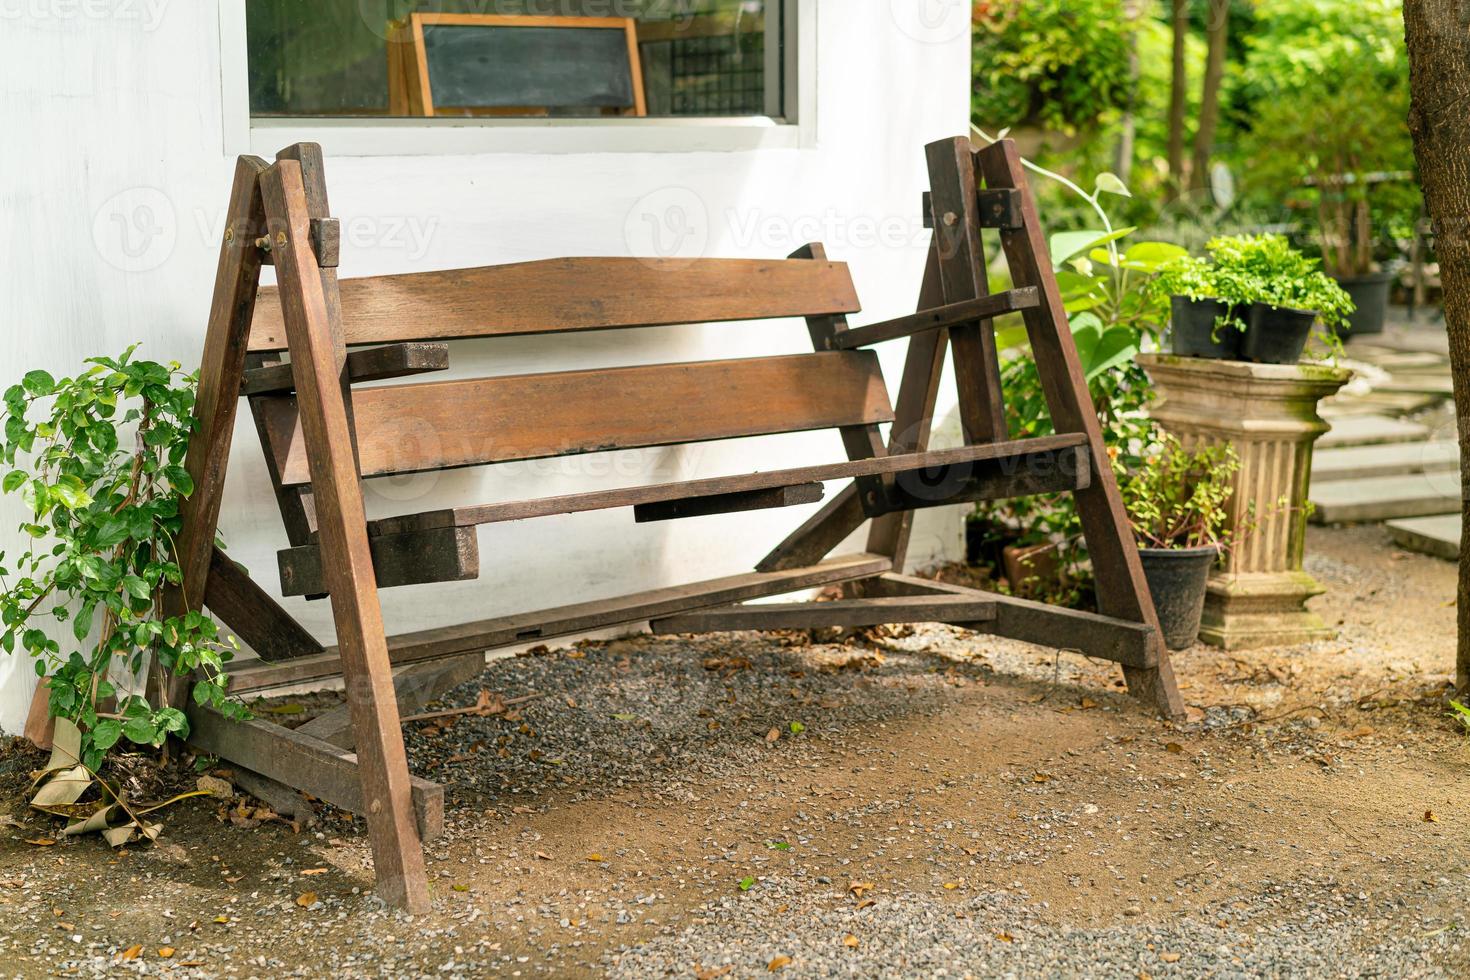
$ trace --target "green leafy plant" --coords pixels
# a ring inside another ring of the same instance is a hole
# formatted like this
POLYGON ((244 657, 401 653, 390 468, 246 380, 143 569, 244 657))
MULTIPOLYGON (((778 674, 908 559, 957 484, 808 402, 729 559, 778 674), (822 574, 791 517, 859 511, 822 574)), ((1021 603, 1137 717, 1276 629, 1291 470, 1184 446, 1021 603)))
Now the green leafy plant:
POLYGON ((1134 467, 1117 466, 1121 493, 1138 541, 1143 547, 1175 549, 1226 545, 1227 504, 1233 494, 1232 479, 1240 464, 1233 447, 1227 444, 1201 445, 1187 450, 1175 436, 1160 432, 1140 463, 1134 467))
POLYGON ((977 123, 988 126, 1040 125, 1070 133, 1092 126, 1102 115, 1126 105, 1133 84, 1129 65, 1130 35, 1137 30, 1138 19, 1127 17, 1122 0, 980 0, 973 4, 973 59, 972 116, 977 123))
POLYGON ((1245 304, 1258 302, 1275 307, 1315 311, 1334 337, 1354 308, 1351 298, 1333 279, 1320 271, 1318 261, 1293 248, 1285 237, 1272 234, 1215 237, 1207 243, 1212 269, 1211 276, 1218 296, 1232 303, 1245 304))
POLYGON ((35 369, 4 393, 6 419, 0 457, 8 469, 1 485, 5 493, 18 493, 27 513, 19 528, 29 546, 9 560, 0 552, 0 648, 32 656, 37 676, 48 677, 51 715, 72 721, 81 732, 80 763, 95 773, 106 753, 121 741, 158 747, 171 734, 183 737, 189 732, 186 716, 175 707, 151 704, 139 693, 121 695, 109 676, 121 669, 136 677, 151 657, 166 675, 195 678, 191 696, 238 719, 247 715, 244 706, 226 699, 222 671, 236 647, 233 637, 223 637, 214 622, 195 610, 181 616, 164 615, 164 591, 182 586, 174 542, 181 528, 180 501, 193 492, 192 482, 183 464, 191 431, 196 378, 172 364, 133 359, 133 347, 117 358, 97 357, 77 377, 58 379, 35 369), (43 628, 47 621, 71 624, 66 649, 43 628))

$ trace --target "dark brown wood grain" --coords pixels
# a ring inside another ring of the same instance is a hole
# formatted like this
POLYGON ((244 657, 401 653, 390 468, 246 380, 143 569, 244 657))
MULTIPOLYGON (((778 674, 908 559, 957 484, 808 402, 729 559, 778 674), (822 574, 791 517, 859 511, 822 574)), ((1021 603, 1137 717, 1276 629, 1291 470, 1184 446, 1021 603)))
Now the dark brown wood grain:
MULTIPOLYGON (((424 862, 413 813, 410 783, 372 565, 358 471, 353 457, 352 425, 344 393, 346 349, 341 345, 336 306, 324 285, 324 271, 317 266, 310 240, 310 219, 303 163, 282 157, 260 177, 269 233, 279 245, 274 252, 305 445, 309 447, 309 478, 313 488, 321 546, 357 743, 362 791, 379 892, 387 903, 417 914, 429 908, 424 862)), ((255 771, 276 779, 276 774, 244 762, 255 771)))
POLYGON ((695 633, 750 630, 793 630, 827 628, 853 628, 892 624, 923 623, 967 623, 984 621, 996 616, 996 604, 992 599, 935 595, 912 597, 881 597, 834 601, 739 605, 692 611, 653 621, 650 625, 654 634, 695 633))
MULTIPOLYGON (((472 527, 445 527, 397 534, 384 534, 369 537, 376 585, 378 589, 429 583, 470 580, 477 578, 480 571, 478 540, 472 527)), ((316 596, 330 594, 320 546, 312 543, 279 551, 277 557, 283 596, 316 596)))
POLYGON ((634 519, 638 524, 801 505, 819 501, 825 492, 822 483, 801 484, 702 496, 686 497, 634 505, 634 519))
MULTIPOLYGON (((353 345, 748 320, 857 312, 860 307, 846 264, 834 262, 727 259, 656 259, 601 257, 552 259, 509 265, 342 280, 340 284, 347 344, 353 345)), ((265 288, 251 335, 250 348, 257 351, 285 349, 286 339, 274 288, 265 288)))
MULTIPOLYGON (((983 461, 1004 462, 1007 473, 1027 469, 1029 459, 1083 445, 1082 436, 1068 434, 896 456, 862 459, 811 466, 652 485, 450 508, 372 522, 374 535, 396 535, 434 527, 467 526, 615 508, 755 492, 762 490, 870 476, 896 475, 934 469, 949 484, 994 471, 977 467, 983 461)), ((909 483, 915 494, 922 492, 922 480, 917 476, 909 483)))
MULTIPOLYGON (((361 474, 372 476, 619 449, 665 445, 887 421, 892 415, 876 355, 868 350, 563 372, 364 388, 353 395, 361 474)), ((298 423, 295 400, 282 398, 268 406, 269 425, 283 481, 290 485, 310 480, 307 447, 298 423)))
MULTIPOLYGON (((348 373, 353 383, 385 380, 445 370, 449 367, 448 345, 439 343, 405 343, 349 351, 347 362, 348 373)), ((241 390, 242 395, 266 395, 288 393, 295 387, 289 363, 276 361, 265 365, 247 370, 241 390)))
MULTIPOLYGON (((395 666, 421 662, 642 622, 687 610, 785 594, 873 576, 888 570, 889 564, 882 556, 860 554, 833 557, 808 568, 769 573, 752 572, 549 609, 504 615, 469 623, 419 631, 388 638, 389 653, 395 666)), ((337 648, 329 648, 321 657, 297 659, 281 665, 243 664, 231 672, 230 691, 235 694, 337 676, 343 671, 337 648)))
MULTIPOLYGON (((976 299, 989 292, 982 241, 975 167, 970 140, 961 137, 937 141, 926 146, 936 238, 939 243, 939 267, 945 305, 976 299)), ((1005 440, 1008 436, 994 333, 989 321, 973 321, 950 329, 960 418, 967 443, 1005 440)), ((1018 289, 1033 284, 1017 281, 1018 289)))
MULTIPOLYGON (((244 156, 238 159, 218 258, 215 285, 207 323, 194 411, 195 426, 185 464, 195 491, 180 504, 183 527, 177 541, 175 557, 181 573, 180 585, 165 592, 164 611, 167 616, 181 616, 204 603, 238 404, 237 394, 245 368, 248 334, 256 302, 260 271, 260 252, 252 243, 265 232, 265 218, 259 183, 267 164, 258 157, 244 156)), ((189 677, 163 678, 156 665, 150 669, 148 686, 150 703, 182 707, 189 697, 189 677)))
POLYGON ((1090 486, 1074 497, 1095 572, 1100 612, 1112 618, 1137 622, 1150 628, 1156 666, 1146 669, 1127 667, 1124 672, 1131 693, 1156 705, 1165 716, 1182 717, 1184 710, 1167 653, 1163 652, 1157 619, 1128 518, 1124 508, 1058 288, 1048 260, 1047 241, 1013 141, 1002 140, 977 152, 975 158, 988 187, 1021 189, 1024 227, 999 233, 1015 287, 1036 286, 1041 304, 1022 313, 1055 431, 1085 434, 1091 457, 1090 486))
POLYGON ((324 647, 276 602, 272 596, 252 580, 246 572, 216 547, 213 553, 204 601, 210 612, 221 620, 263 660, 273 662, 322 653, 324 647))
POLYGON ((1039 301, 1035 288, 1024 288, 1005 291, 924 311, 914 314, 878 323, 850 329, 833 339, 827 346, 831 349, 854 349, 908 336, 925 331, 951 328, 1035 306, 1039 301))
MULTIPOLYGON (((218 757, 281 784, 286 785, 372 821, 371 795, 364 795, 358 755, 311 736, 260 720, 232 722, 210 708, 191 705, 187 711, 191 729, 188 742, 202 754, 218 757)), ((443 833, 444 786, 411 775, 406 782, 409 813, 417 837, 430 841, 443 833)))

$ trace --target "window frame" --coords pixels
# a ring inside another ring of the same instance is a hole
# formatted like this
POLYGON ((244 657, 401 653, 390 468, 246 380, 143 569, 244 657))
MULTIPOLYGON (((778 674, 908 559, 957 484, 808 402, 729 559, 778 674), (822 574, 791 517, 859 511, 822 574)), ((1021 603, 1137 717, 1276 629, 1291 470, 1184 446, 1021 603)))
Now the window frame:
POLYGON ((810 148, 816 145, 816 33, 818 0, 782 0, 784 42, 782 50, 768 55, 768 71, 779 58, 785 81, 781 115, 742 117, 566 118, 476 118, 426 119, 386 117, 370 121, 341 117, 251 117, 249 102, 246 0, 219 0, 219 33, 225 155, 254 154, 270 159, 280 147, 299 142, 318 142, 332 156, 409 156, 502 153, 623 153, 735 151, 810 148))

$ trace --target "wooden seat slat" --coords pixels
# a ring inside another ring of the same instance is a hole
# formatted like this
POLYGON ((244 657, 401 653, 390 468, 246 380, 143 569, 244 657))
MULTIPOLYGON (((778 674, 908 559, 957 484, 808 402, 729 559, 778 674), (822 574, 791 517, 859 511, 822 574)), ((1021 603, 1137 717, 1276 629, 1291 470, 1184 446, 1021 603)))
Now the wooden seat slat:
MULTIPOLYGON (((524 375, 365 388, 354 392, 354 421, 362 476, 376 476, 599 451, 668 445, 890 421, 893 415, 876 355, 870 351, 847 351, 524 375)), ((298 485, 310 482, 308 459, 294 398, 277 398, 263 407, 283 485, 298 485)))
MULTIPOLYGON (((476 268, 346 279, 339 281, 343 324, 347 345, 454 339, 747 320, 859 312, 860 306, 846 263, 814 260, 654 259, 599 257, 558 259, 476 268)), ((248 344, 252 352, 283 350, 287 347, 278 289, 261 287, 248 344)))
POLYGON ((704 497, 876 475, 894 474, 998 460, 1016 460, 1017 470, 1024 469, 1024 460, 1087 446, 1084 434, 1058 434, 1049 436, 918 453, 853 460, 803 467, 498 503, 451 508, 370 522, 372 536, 388 536, 445 527, 460 527, 704 497))

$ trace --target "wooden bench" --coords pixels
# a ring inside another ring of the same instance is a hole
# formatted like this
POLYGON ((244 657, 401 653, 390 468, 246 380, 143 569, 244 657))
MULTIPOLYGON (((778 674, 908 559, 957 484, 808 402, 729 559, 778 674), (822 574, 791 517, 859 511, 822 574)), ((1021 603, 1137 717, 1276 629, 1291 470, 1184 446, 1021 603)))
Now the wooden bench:
MULTIPOLYGON (((488 650, 622 625, 649 624, 656 633, 935 621, 1083 652, 1121 664, 1130 691, 1170 716, 1182 710, 1018 157, 1009 140, 980 150, 956 138, 927 147, 931 189, 924 200, 934 235, 916 314, 854 328, 846 322, 860 307, 847 268, 811 244, 786 260, 577 258, 337 281, 339 229, 330 215, 320 149, 311 143, 289 147, 271 164, 250 156, 238 162, 205 345, 188 468, 195 482, 179 544, 184 586, 169 601, 175 614, 203 603, 259 655, 234 667, 230 684, 236 693, 343 676, 348 709, 293 732, 260 720, 234 725, 207 709, 190 706, 193 744, 261 777, 294 787, 366 817, 382 897, 411 910, 428 901, 420 841, 442 825, 443 788, 409 775, 400 726, 400 708, 424 703, 473 673, 488 650), (378 589, 472 578, 479 573, 477 525, 610 508, 631 508, 634 521, 649 522, 813 503, 833 480, 844 486, 750 571, 705 581, 390 636, 383 626, 378 589), (369 522, 360 481, 375 476, 817 429, 837 429, 846 458, 661 484, 457 507, 369 522), (1081 613, 902 575, 914 510, 993 498, 1075 492, 1096 575, 1100 614, 1081 613), (454 340, 783 317, 803 318, 814 350, 804 354, 434 381, 416 377, 446 369, 454 340), (331 599, 338 643, 325 647, 213 544, 238 398, 249 401, 289 543, 279 556, 282 593, 331 599), (1023 316, 1058 435, 1015 442, 1007 432, 991 318, 1016 310, 1023 316), (953 351, 964 446, 927 449, 945 350, 953 351), (1016 288, 990 295, 981 243, 982 228, 996 228, 1016 288), (909 355, 893 403, 871 345, 906 339, 909 355), (743 603, 845 582, 849 598, 829 603, 743 603), (832 549, 870 520, 865 551, 832 558, 832 549), (278 287, 259 287, 262 265, 274 265, 278 287)), ((158 694, 187 705, 187 681, 162 691, 158 694)))

